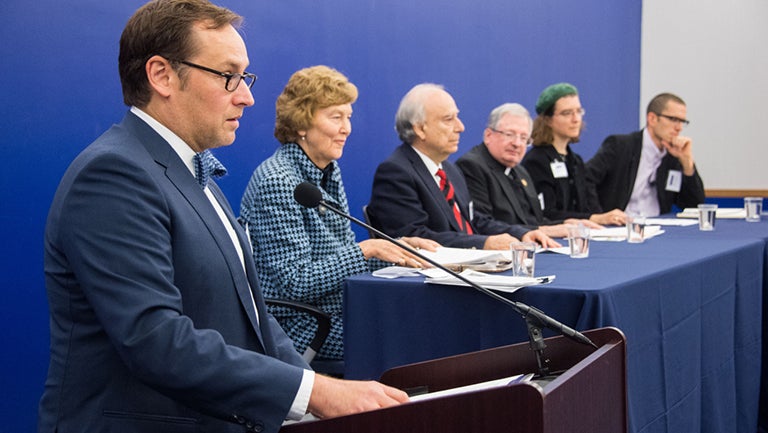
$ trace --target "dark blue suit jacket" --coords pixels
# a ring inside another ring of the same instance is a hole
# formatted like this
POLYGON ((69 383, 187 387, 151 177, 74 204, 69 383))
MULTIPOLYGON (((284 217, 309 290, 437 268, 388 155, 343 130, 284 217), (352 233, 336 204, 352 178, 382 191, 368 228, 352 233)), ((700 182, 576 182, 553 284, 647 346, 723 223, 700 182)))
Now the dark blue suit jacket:
POLYGON ((247 239, 237 224, 227 200, 215 184, 208 185, 236 229, 244 255, 246 272, 218 215, 191 173, 168 143, 134 114, 128 113, 121 124, 112 127, 79 155, 66 172, 55 195, 48 218, 45 235, 45 276, 51 316, 51 357, 49 371, 39 413, 39 431, 44 432, 168 432, 195 431, 216 432, 245 431, 247 425, 256 431, 278 431, 295 397, 306 365, 282 330, 265 309, 247 239), (249 285, 252 289, 259 317, 255 315, 249 285))
POLYGON ((461 173, 452 163, 445 161, 441 164, 448 178, 454 187, 456 200, 463 215, 470 222, 475 234, 469 235, 461 232, 452 210, 438 186, 419 156, 409 144, 402 144, 383 162, 377 168, 373 183, 371 199, 367 209, 372 225, 393 237, 408 236, 416 236, 434 240, 444 246, 466 248, 482 248, 488 235, 507 233, 520 238, 531 229, 521 226, 508 224, 494 220, 486 214, 476 211, 470 212, 470 199, 465 181, 461 173))

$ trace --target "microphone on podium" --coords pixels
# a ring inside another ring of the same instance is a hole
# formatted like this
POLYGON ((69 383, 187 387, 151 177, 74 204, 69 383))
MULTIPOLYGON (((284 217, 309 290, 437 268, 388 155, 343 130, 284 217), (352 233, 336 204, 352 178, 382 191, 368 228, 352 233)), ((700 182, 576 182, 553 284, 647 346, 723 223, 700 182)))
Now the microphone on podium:
POLYGON ((531 347, 536 353, 541 375, 545 377, 548 373, 547 361, 542 361, 541 356, 545 346, 541 332, 541 327, 546 327, 580 343, 597 347, 588 337, 556 320, 537 309, 520 302, 510 300, 491 290, 477 284, 469 279, 420 253, 410 246, 391 237, 377 229, 331 205, 322 198, 322 192, 313 184, 309 182, 302 182, 294 189, 294 200, 306 208, 314 208, 321 207, 339 215, 365 228, 371 233, 394 244, 426 262, 460 280, 482 293, 495 299, 511 307, 525 319, 529 335, 531 347))

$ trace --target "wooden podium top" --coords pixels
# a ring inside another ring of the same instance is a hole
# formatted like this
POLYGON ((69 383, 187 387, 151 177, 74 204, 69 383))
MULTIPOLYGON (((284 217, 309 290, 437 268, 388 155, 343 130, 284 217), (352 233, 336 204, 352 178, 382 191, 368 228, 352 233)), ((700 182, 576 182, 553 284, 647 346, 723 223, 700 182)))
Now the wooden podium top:
MULTIPOLYGON (((546 339, 545 355, 550 359, 550 371, 563 371, 558 376, 542 385, 532 382, 517 383, 506 386, 437 398, 344 417, 286 425, 280 432, 436 432, 493 432, 498 431, 528 433, 581 432, 627 432, 626 347, 624 335, 617 328, 602 328, 583 332, 598 345, 596 349, 559 336, 546 339)), ((432 391, 438 391, 513 375, 537 372, 537 361, 527 342, 393 368, 382 375, 381 382, 403 389, 425 387, 432 391)))

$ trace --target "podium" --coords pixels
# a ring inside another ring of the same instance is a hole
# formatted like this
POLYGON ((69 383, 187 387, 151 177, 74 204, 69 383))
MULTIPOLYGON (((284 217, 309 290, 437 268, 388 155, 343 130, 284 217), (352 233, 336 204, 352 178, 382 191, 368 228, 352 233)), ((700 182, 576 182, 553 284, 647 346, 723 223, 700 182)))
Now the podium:
MULTIPOLYGON (((410 403, 349 416, 286 425, 280 431, 285 433, 378 432, 500 432, 531 433, 580 432, 627 432, 626 346, 625 337, 619 329, 608 327, 583 332, 599 347, 595 349, 560 336, 547 338, 545 352, 552 372, 562 372, 549 382, 526 382, 410 403)), ((426 387, 433 392, 520 374, 538 372, 536 359, 527 342, 392 368, 382 375, 381 382, 402 389, 426 387)))

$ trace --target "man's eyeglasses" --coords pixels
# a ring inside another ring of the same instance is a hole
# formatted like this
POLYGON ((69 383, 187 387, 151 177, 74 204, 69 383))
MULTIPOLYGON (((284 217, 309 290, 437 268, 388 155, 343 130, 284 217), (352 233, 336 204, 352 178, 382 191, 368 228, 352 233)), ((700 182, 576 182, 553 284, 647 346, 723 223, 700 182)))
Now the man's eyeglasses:
POLYGON ((571 117, 575 115, 579 117, 583 117, 586 113, 585 109, 581 108, 577 108, 579 109, 570 109, 564 110, 558 113, 555 113, 556 116, 569 117, 571 117))
POLYGON ((689 120, 663 114, 659 113, 655 113, 656 115, 660 117, 665 118, 674 123, 680 125, 685 126, 689 125, 690 121, 689 120))
POLYGON ((217 75, 226 78, 225 85, 225 89, 229 92, 234 92, 242 81, 244 81, 247 87, 250 89, 258 77, 254 74, 246 72, 242 73, 226 73, 190 62, 186 61, 178 61, 179 63, 217 75))
POLYGON ((519 135, 513 132, 508 132, 497 130, 493 128, 490 128, 492 132, 500 134, 508 140, 515 142, 521 141, 526 143, 530 145, 531 139, 528 135, 522 134, 519 135))

